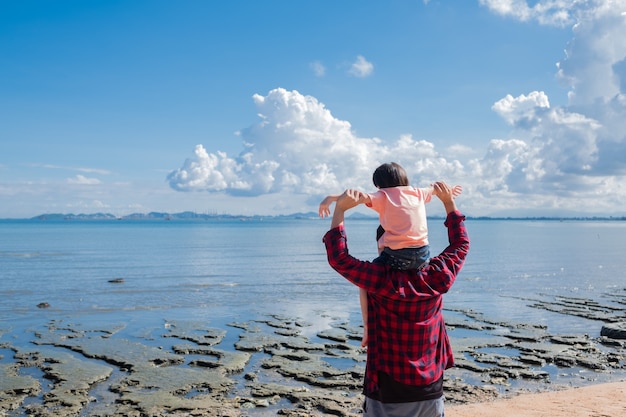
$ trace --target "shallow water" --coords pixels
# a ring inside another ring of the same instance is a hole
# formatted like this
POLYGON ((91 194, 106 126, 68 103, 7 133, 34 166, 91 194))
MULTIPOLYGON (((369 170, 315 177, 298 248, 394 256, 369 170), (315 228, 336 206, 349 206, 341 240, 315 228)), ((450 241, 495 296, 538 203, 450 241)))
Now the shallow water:
MULTIPOLYGON (((81 411, 81 415, 108 415, 128 402, 134 394, 152 391, 179 393, 181 386, 155 388, 153 379, 122 394, 113 386, 135 380, 141 372, 126 369, 144 364, 143 351, 167 356, 175 351, 174 344, 190 342, 201 347, 205 341, 184 336, 223 333, 217 349, 234 351, 237 343, 258 337, 276 338, 285 324, 298 337, 286 336, 282 343, 298 341, 326 346, 317 356, 336 370, 359 369, 354 375, 362 375, 365 357, 363 350, 354 355, 341 354, 346 349, 354 353, 359 344, 361 320, 357 289, 334 272, 327 264, 322 238, 330 222, 324 219, 266 219, 251 221, 227 220, 149 221, 0 221, 0 365, 13 365, 23 353, 42 348, 53 354, 43 365, 20 361, 19 373, 37 378, 43 389, 20 402, 8 415, 14 417, 31 415, 35 409, 55 407, 45 399, 59 394, 59 384, 52 384, 43 366, 57 362, 55 355, 70 354, 83 366, 114 365, 112 375, 89 389, 89 402, 81 411), (322 332, 341 328, 350 333, 350 341, 340 348, 322 332), (81 343, 96 351, 85 353, 81 343), (36 307, 45 301, 50 308, 36 307)), ((623 314, 626 295, 623 257, 625 222, 492 221, 468 220, 471 243, 470 255, 450 292, 444 297, 445 315, 458 366, 447 371, 446 397, 461 402, 490 399, 494 385, 503 394, 511 390, 532 390, 543 385, 578 385, 624 378, 623 358, 616 365, 607 359, 618 357, 618 350, 583 337, 580 351, 566 349, 564 355, 585 358, 606 368, 599 373, 578 365, 558 366, 552 358, 542 366, 524 366, 530 378, 514 376, 522 363, 494 367, 493 360, 518 361, 527 339, 514 337, 521 327, 523 335, 541 333, 534 348, 563 350, 544 335, 569 334, 599 336, 603 321, 550 311, 575 308, 593 311, 597 302, 614 316, 623 314), (480 370, 459 365, 459 361, 470 362, 480 370), (595 354, 586 355, 590 345, 595 354)), ((257 382, 301 386, 299 378, 286 378, 263 364, 274 354, 256 346, 244 370, 231 376, 234 386, 227 398, 254 401, 247 375, 256 375, 257 382)), ((374 239, 376 220, 347 220, 350 252, 363 259, 372 259, 376 250, 374 239)), ((442 220, 430 220, 431 255, 439 253, 448 243, 442 220)), ((285 396, 278 403, 245 411, 252 416, 276 415, 278 409, 295 407, 285 396)), ((196 352, 185 355, 183 363, 162 370, 197 369, 192 360, 213 361, 212 355, 196 352)), ((181 396, 202 396, 207 388, 201 384, 181 396)), ((70 403, 82 395, 80 390, 67 393, 70 403)), ((351 389, 349 395, 356 401, 359 390, 351 389)), ((129 415, 126 408, 115 415, 129 415)))
MULTIPOLYGON (((329 220, 309 219, 265 219, 261 220, 91 221, 0 221, 0 327, 28 326, 54 319, 80 318, 84 322, 124 322, 138 325, 181 318, 205 321, 210 326, 249 319, 257 315, 280 314, 314 320, 311 333, 327 327, 331 319, 345 319, 361 324, 357 290, 328 267, 321 238, 329 226, 329 220), (51 304, 47 309, 36 308, 41 301, 51 304), (122 277, 123 283, 108 282, 122 277)), ((558 295, 611 303, 610 293, 626 288, 626 260, 621 252, 626 245, 626 221, 524 221, 468 220, 467 224, 471 241, 470 254, 460 275, 444 302, 447 309, 471 309, 495 320, 541 324, 548 326, 551 333, 587 333, 597 337, 602 323, 528 307, 536 300, 552 300, 558 295)), ((375 254, 374 234, 377 224, 374 220, 348 220, 347 229, 351 253, 364 259, 372 259, 375 254)), ((431 254, 438 254, 445 246, 447 237, 441 219, 430 219, 431 254)))

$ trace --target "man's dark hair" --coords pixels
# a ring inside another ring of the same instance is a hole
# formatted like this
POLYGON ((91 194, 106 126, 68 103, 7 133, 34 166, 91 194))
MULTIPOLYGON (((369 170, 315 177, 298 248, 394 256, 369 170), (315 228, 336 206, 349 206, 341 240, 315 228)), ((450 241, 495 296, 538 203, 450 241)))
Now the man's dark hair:
POLYGON ((381 164, 374 172, 373 177, 373 183, 378 188, 387 188, 401 186, 408 186, 409 182, 408 177, 404 168, 395 162, 381 164))

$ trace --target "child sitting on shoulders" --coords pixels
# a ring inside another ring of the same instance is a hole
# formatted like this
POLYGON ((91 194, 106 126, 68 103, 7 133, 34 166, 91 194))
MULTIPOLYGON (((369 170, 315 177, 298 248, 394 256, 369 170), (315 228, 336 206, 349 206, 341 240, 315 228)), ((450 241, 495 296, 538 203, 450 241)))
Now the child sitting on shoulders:
MULTIPOLYGON (((403 167, 395 162, 382 164, 373 173, 373 183, 379 189, 374 193, 361 193, 362 203, 376 211, 379 215, 380 225, 384 231, 378 240, 379 256, 373 261, 385 263, 392 268, 402 270, 419 269, 426 265, 430 257, 427 222, 425 203, 430 202, 434 192, 433 186, 420 188, 410 186, 407 174, 403 167)), ((361 309, 365 328, 364 335, 361 345, 366 347, 367 337, 367 293, 361 289, 360 294, 361 309)), ((324 217, 330 215, 330 205, 338 199, 339 195, 329 195, 319 204, 319 216, 324 217)), ((453 195, 458 196, 462 191, 462 187, 458 185, 453 188, 453 195)))

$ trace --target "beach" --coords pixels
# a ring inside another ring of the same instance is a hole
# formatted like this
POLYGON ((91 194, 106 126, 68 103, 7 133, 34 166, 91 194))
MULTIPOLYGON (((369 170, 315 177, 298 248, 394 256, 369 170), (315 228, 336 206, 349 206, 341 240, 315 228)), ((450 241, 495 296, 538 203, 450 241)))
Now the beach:
MULTIPOLYGON (((305 335, 312 323, 302 318, 269 315, 244 322, 230 322, 223 328, 212 328, 195 321, 167 321, 155 327, 142 327, 141 333, 127 331, 125 323, 91 324, 75 320, 52 320, 44 326, 27 330, 30 344, 15 344, 18 333, 8 328, 0 329, 0 415, 7 416, 198 416, 229 417, 252 416, 358 416, 363 399, 360 392, 365 368, 365 350, 360 347, 361 327, 337 320, 327 329, 316 331, 315 339, 305 335)), ((452 339, 457 365, 446 372, 444 386, 449 415, 461 417, 499 415, 554 415, 623 416, 626 374, 624 370, 626 341, 604 336, 595 339, 585 335, 550 335, 543 329, 531 326, 511 325, 500 347, 521 351, 522 355, 483 354, 483 349, 496 347, 494 340, 452 339), (548 363, 557 367, 560 377, 552 377, 540 368, 548 363)), ((470 324, 458 321, 447 323, 451 329, 470 324)))
POLYGON ((446 408, 446 417, 499 417, 503 416, 520 417, 617 417, 626 415, 626 381, 612 383, 593 385, 565 390, 531 394, 522 394, 513 398, 458 406, 451 406, 446 408))
MULTIPOLYGON (((0 417, 127 417, 159 416, 258 417, 360 416, 366 352, 360 345, 362 329, 357 290, 328 267, 321 240, 328 224, 313 220, 201 222, 4 222, 5 238, 0 249, 3 278, 0 285, 0 417)), ((609 388, 626 380, 626 330, 623 244, 625 225, 608 222, 551 222, 479 221, 470 223, 474 246, 459 278, 445 298, 443 312, 456 363, 444 373, 447 415, 485 414, 485 409, 512 408, 524 398, 558 416, 550 407, 589 409, 592 416, 621 416, 605 406, 620 406, 621 395, 614 396, 609 388), (588 405, 558 399, 571 392, 579 400, 609 399, 588 405), (609 387, 596 394, 579 394, 595 387, 609 387), (594 239, 594 245, 582 248, 577 242, 594 239)), ((351 222, 351 252, 365 258, 371 254, 373 221, 351 222)), ((443 228, 432 226, 433 251, 447 243, 443 228)), ((521 403, 521 410, 534 410, 521 403)))

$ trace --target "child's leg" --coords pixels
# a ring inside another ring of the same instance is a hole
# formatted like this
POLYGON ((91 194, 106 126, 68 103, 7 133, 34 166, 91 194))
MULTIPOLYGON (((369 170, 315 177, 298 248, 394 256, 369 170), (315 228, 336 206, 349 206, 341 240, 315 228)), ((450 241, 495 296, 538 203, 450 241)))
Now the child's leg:
POLYGON ((368 316, 367 311, 367 292, 363 289, 359 289, 359 294, 361 311, 362 315, 363 325, 364 329, 361 344, 362 348, 367 346, 367 335, 368 331, 367 320, 368 316))

